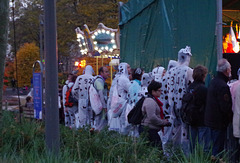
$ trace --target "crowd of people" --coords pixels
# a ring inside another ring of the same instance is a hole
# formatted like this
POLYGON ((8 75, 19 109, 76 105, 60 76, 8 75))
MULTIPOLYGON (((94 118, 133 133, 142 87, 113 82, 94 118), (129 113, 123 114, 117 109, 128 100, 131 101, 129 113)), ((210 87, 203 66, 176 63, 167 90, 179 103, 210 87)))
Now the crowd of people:
POLYGON ((144 72, 142 68, 131 69, 130 65, 126 63, 120 63, 118 67, 118 71, 113 80, 109 91, 105 80, 109 77, 109 71, 107 67, 101 67, 97 76, 93 76, 94 72, 90 65, 86 66, 84 74, 77 77, 70 73, 63 90, 63 101, 65 117, 65 125, 76 129, 88 126, 99 132, 104 128, 118 132, 121 134, 137 137, 142 133, 146 132, 150 144, 157 146, 164 150, 164 154, 169 154, 166 150, 170 147, 180 147, 186 154, 194 150, 197 143, 203 146, 205 152, 212 152, 212 156, 219 156, 224 149, 224 143, 226 139, 227 129, 229 126, 233 126, 233 134, 236 138, 240 138, 240 127, 239 114, 240 106, 239 93, 240 85, 238 81, 228 85, 231 74, 231 64, 225 59, 218 60, 217 71, 217 75, 212 80, 208 88, 205 85, 205 81, 208 71, 206 67, 199 65, 193 69, 189 67, 190 60, 192 55, 190 47, 187 46, 178 52, 178 61, 170 60, 167 69, 163 67, 159 66, 155 68, 149 73, 144 72), (194 101, 195 109, 192 114, 193 120, 190 125, 186 123, 181 119, 182 99, 187 92, 192 92, 194 95, 194 101), (128 114, 143 95, 145 98, 141 108, 144 116, 140 125, 134 125, 128 122, 128 114), (69 89, 71 89, 71 98, 75 98, 77 102, 73 102, 71 107, 66 99, 70 100, 69 89), (92 92, 94 87, 97 94, 92 92))

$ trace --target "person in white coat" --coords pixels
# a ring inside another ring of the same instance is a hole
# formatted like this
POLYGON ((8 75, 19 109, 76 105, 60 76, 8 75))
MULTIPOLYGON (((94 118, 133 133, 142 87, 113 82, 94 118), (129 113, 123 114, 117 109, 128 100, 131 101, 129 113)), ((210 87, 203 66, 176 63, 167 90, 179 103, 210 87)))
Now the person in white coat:
POLYGON ((230 89, 232 97, 232 103, 233 119, 233 133, 234 137, 238 138, 239 140, 240 136, 240 69, 239 67, 238 74, 238 80, 232 84, 231 88, 230 89))
POLYGON ((110 89, 108 104, 108 115, 109 123, 108 121, 109 129, 110 130, 112 130, 117 131, 121 133, 123 132, 126 119, 124 114, 125 114, 125 108, 124 108, 122 113, 121 113, 120 117, 113 118, 112 116, 113 112, 113 108, 111 107, 113 98, 112 99, 114 88, 117 87, 117 91, 120 97, 126 100, 127 100, 127 95, 129 90, 130 84, 129 75, 131 72, 131 68, 129 64, 125 63, 120 63, 118 67, 118 72, 115 77, 112 83, 112 85, 110 89))
POLYGON ((141 78, 141 93, 140 91, 141 95, 142 95, 146 97, 147 97, 148 93, 148 92, 147 88, 149 84, 150 84, 153 79, 153 77, 148 73, 143 73, 142 77, 141 78))
POLYGON ((78 109, 78 107, 75 103, 72 107, 68 106, 65 106, 66 100, 66 94, 69 89, 74 85, 76 78, 76 76, 72 74, 69 74, 68 77, 68 81, 67 79, 66 85, 64 85, 62 92, 63 102, 64 114, 65 126, 67 126, 71 128, 75 128, 75 117, 77 113, 78 109))
POLYGON ((187 91, 187 87, 193 82, 193 76, 192 78, 193 71, 189 66, 191 56, 192 56, 191 52, 191 48, 189 46, 185 46, 187 47, 182 49, 178 52, 178 63, 179 65, 169 70, 169 77, 167 86, 169 91, 168 93, 168 97, 169 105, 171 112, 171 118, 173 118, 172 126, 172 141, 175 146, 180 146, 186 154, 190 150, 189 146, 189 141, 187 133, 188 133, 187 126, 186 124, 182 122, 180 115, 180 110, 182 105, 182 101, 181 101, 183 96, 186 92, 187 91))
MULTIPOLYGON (((163 104, 163 110, 165 117, 165 118, 169 120, 169 122, 173 123, 173 119, 171 117, 171 109, 169 104, 168 91, 168 85, 167 87, 168 80, 170 77, 170 70, 178 65, 178 62, 174 60, 170 60, 168 66, 167 71, 163 77, 161 81, 162 84, 161 91, 162 89, 161 93, 160 100, 163 104)), ((166 150, 166 149, 169 144, 171 144, 172 128, 174 126, 169 127, 164 127, 164 133, 161 129, 161 131, 159 131, 159 133, 162 143, 162 147, 165 153, 165 154, 169 155, 168 154, 166 150)))
POLYGON ((89 90, 90 86, 93 81, 93 76, 92 76, 94 72, 92 66, 88 65, 86 67, 83 75, 78 76, 72 90, 72 92, 75 98, 78 99, 78 113, 76 117, 76 126, 77 128, 81 128, 87 125, 92 125, 92 110, 90 105, 89 96, 89 90))
POLYGON ((155 67, 152 71, 152 76, 154 80, 161 83, 162 81, 163 76, 165 75, 166 71, 164 67, 158 66, 159 67, 155 67))

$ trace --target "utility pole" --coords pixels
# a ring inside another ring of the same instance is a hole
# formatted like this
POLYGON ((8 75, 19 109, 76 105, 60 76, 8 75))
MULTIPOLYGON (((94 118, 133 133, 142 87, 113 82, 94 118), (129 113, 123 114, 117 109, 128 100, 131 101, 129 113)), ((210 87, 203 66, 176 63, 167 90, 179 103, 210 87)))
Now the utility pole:
POLYGON ((42 45, 43 41, 43 36, 42 38, 43 34, 42 36, 43 32, 43 26, 44 24, 43 19, 43 15, 39 15, 39 29, 40 35, 39 33, 40 39, 40 62, 42 63, 44 58, 43 51, 43 43, 42 45))
POLYGON ((46 57, 45 65, 46 75, 46 96, 45 122, 46 140, 46 144, 47 148, 51 155, 52 154, 59 155, 60 145, 59 122, 58 96, 58 62, 56 32, 56 0, 44 0, 44 18, 45 16, 44 23, 44 42, 45 44, 44 48, 46 57))
POLYGON ((216 25, 217 37, 216 35, 217 39, 217 60, 222 59, 223 55, 222 57, 222 34, 223 36, 222 31, 222 0, 216 0, 217 10, 217 20, 216 25))

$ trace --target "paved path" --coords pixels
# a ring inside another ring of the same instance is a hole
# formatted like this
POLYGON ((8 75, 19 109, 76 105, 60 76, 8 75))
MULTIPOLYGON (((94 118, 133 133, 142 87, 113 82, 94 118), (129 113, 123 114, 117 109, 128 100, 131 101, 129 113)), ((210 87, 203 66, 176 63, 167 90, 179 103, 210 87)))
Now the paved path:
MULTIPOLYGON (((13 111, 18 111, 19 108, 18 103, 19 105, 18 98, 17 89, 7 88, 6 89, 3 93, 3 109, 5 109, 13 111)), ((20 101, 21 105, 24 105, 26 101, 27 93, 28 95, 29 90, 24 90, 26 89, 19 88, 19 93, 20 101)))

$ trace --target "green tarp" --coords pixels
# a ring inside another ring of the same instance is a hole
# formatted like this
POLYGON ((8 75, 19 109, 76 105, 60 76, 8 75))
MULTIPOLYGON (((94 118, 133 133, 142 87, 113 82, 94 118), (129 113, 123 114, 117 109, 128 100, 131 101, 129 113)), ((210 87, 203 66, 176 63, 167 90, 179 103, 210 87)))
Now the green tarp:
POLYGON ((179 50, 187 45, 191 46, 193 56, 191 57, 190 67, 194 67, 199 64, 204 65, 209 69, 210 74, 215 73, 217 60, 215 31, 216 27, 216 0, 203 0, 199 1, 185 0, 131 0, 120 7, 121 19, 119 24, 120 26, 120 46, 121 62, 124 61, 128 63, 133 67, 142 67, 147 72, 151 71, 154 66, 161 65, 167 67, 169 60, 177 60, 177 54, 179 50))

